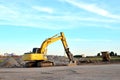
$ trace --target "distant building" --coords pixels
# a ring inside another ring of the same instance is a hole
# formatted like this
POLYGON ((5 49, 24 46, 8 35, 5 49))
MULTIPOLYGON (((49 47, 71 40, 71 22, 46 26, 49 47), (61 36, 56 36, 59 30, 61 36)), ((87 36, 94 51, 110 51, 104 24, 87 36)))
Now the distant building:
POLYGON ((9 53, 11 54, 7 53, 4 53, 4 56, 14 56, 14 53, 9 53))
POLYGON ((84 54, 80 54, 83 56, 81 57, 86 57, 86 55, 84 54))

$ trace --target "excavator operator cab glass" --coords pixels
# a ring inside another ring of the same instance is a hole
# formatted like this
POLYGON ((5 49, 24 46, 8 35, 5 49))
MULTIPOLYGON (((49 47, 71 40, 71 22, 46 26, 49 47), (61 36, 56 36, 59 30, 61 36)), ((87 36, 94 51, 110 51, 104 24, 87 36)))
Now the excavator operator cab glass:
POLYGON ((33 48, 33 51, 31 52, 36 53, 40 53, 40 48, 33 48))

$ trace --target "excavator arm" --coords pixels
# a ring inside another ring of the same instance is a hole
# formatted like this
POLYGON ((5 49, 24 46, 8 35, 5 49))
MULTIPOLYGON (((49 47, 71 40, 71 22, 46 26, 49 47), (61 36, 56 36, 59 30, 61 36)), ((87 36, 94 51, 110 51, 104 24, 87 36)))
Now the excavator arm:
POLYGON ((46 53, 46 49, 48 45, 59 40, 61 40, 66 53, 68 57, 70 62, 73 63, 74 61, 72 53, 69 51, 68 45, 65 37, 63 32, 60 32, 60 36, 59 34, 57 34, 52 37, 47 39, 43 42, 41 46, 40 51, 41 54, 45 54, 46 53))
POLYGON ((62 38, 61 39, 63 45, 66 53, 69 59, 70 63, 74 63, 73 55, 69 50, 69 48, 65 37, 63 32, 60 33, 62 38))
POLYGON ((52 37, 45 40, 42 44, 39 52, 42 54, 45 54, 47 46, 50 45, 50 44, 55 42, 61 39, 63 37, 59 36, 58 35, 57 33, 56 35, 52 37))

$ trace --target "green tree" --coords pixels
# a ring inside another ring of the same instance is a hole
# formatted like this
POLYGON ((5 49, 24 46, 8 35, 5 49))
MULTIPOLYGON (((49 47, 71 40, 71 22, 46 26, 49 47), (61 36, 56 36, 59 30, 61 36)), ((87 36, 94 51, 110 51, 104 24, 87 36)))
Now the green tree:
POLYGON ((110 56, 114 56, 115 55, 113 51, 111 51, 110 54, 110 56))
POLYGON ((117 56, 117 53, 115 53, 114 56, 117 56))
POLYGON ((97 56, 100 56, 100 53, 98 53, 97 56))

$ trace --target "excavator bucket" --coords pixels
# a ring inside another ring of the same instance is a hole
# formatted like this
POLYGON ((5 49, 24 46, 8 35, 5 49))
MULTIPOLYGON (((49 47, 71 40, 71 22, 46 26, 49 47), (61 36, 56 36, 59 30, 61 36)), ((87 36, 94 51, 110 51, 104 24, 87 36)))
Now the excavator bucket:
POLYGON ((78 64, 74 63, 69 63, 68 66, 76 66, 78 64))
POLYGON ((75 60, 74 62, 70 62, 67 66, 76 66, 77 64, 75 60))

